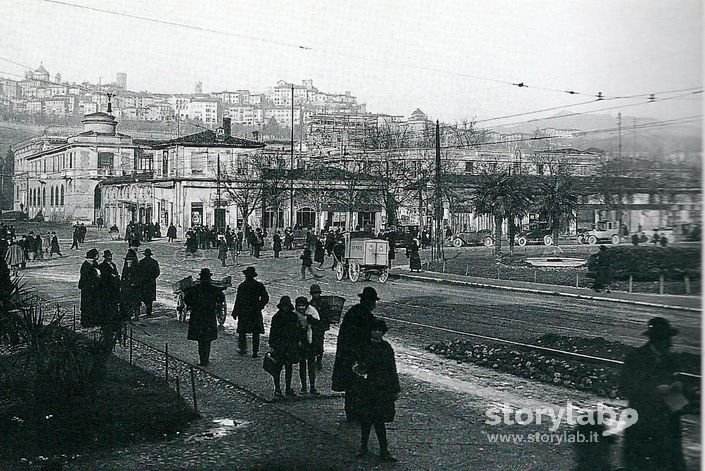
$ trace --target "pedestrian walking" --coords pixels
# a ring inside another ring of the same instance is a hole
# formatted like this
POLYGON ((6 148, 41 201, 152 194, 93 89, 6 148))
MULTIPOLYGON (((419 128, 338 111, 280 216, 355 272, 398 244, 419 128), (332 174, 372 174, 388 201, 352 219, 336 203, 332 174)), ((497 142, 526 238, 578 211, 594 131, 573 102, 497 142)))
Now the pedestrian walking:
POLYGON ((25 244, 27 259, 33 261, 37 259, 36 250, 36 240, 33 231, 30 231, 28 236, 24 237, 25 239, 25 244))
POLYGON ((409 253, 410 271, 415 272, 413 271, 421 272, 421 260, 419 252, 419 242, 417 238, 412 238, 410 244, 408 248, 409 249, 409 253))
POLYGON ((338 264, 341 263, 344 256, 345 250, 345 242, 343 234, 337 234, 335 244, 333 248, 333 256, 334 260, 330 270, 335 270, 338 264))
POLYGON ((12 270, 12 276, 17 276, 19 268, 25 262, 24 253, 18 242, 13 240, 10 245, 5 256, 5 260, 7 264, 12 270))
POLYGON ((185 243, 186 251, 186 256, 193 255, 197 253, 199 245, 198 240, 196 233, 193 229, 189 229, 186 234, 186 239, 185 243))
POLYGON ((80 243, 84 243, 85 242, 85 238, 87 231, 87 229, 84 224, 85 223, 81 223, 78 228, 79 234, 79 239, 80 243))
POLYGON ((353 370, 360 379, 362 398, 360 405, 359 418, 361 429, 361 438, 358 456, 365 456, 368 452, 368 440, 373 426, 379 445, 381 460, 388 462, 394 462, 398 461, 389 452, 385 423, 392 422, 395 416, 395 402, 398 398, 400 391, 400 385, 393 348, 382 338, 388 329, 384 320, 376 318, 370 324, 370 341, 364 344, 360 351, 360 356, 353 370))
POLYGON ((314 256, 314 262, 320 264, 315 268, 318 270, 323 270, 323 267, 325 255, 325 249, 323 243, 319 237, 314 237, 314 243, 315 247, 314 256))
POLYGON ((52 238, 51 239, 50 258, 53 258, 53 254, 58 254, 61 258, 62 256, 59 244, 57 235, 53 230, 51 234, 52 238))
POLYGON ((647 343, 628 354, 625 359, 620 380, 620 390, 629 401, 629 407, 637 411, 639 419, 625 430, 623 453, 624 463, 628 471, 682 471, 686 469, 682 449, 680 416, 687 404, 683 391, 683 383, 674 380, 674 375, 679 369, 676 357, 670 351, 673 337, 678 334, 678 329, 672 328, 667 319, 656 317, 649 320, 647 330, 642 334, 648 337, 647 343))
POLYGON ((611 267, 610 254, 609 254, 606 246, 600 245, 598 254, 597 255, 597 271, 588 274, 594 278, 592 289, 598 292, 604 289, 608 294, 610 291, 610 287, 612 275, 611 274, 611 267))
POLYGON ((315 308, 309 305, 308 300, 304 297, 296 297, 295 306, 301 338, 301 352, 299 364, 299 375, 301 383, 301 393, 315 395, 319 394, 316 388, 316 367, 315 363, 316 353, 316 347, 314 343, 313 332, 314 327, 320 319, 318 312, 315 308))
POLYGON ((208 367, 210 358, 211 342, 217 339, 217 323, 216 312, 225 301, 224 292, 211 284, 212 274, 208 268, 203 268, 199 274, 199 283, 188 289, 183 300, 191 311, 188 330, 187 340, 198 341, 199 365, 208 367))
POLYGON ((35 257, 34 255, 35 260, 44 260, 43 239, 40 233, 39 233, 35 236, 34 247, 34 251, 35 257))
POLYGON ((121 280, 119 272, 113 260, 112 252, 106 249, 103 254, 104 260, 97 266, 100 273, 100 293, 101 307, 104 320, 112 323, 130 319, 122 319, 119 308, 120 302, 121 280))
POLYGON ((260 258, 261 249, 264 244, 264 237, 261 228, 257 228, 254 234, 253 239, 253 246, 254 244, 253 250, 254 250, 253 254, 255 258, 260 258))
POLYGON ((138 259, 135 249, 129 248, 125 256, 121 279, 121 300, 120 304, 121 312, 121 317, 127 320, 133 319, 136 321, 140 319, 141 293, 141 281, 139 276, 138 259))
POLYGON ((86 257, 80 268, 80 277, 78 287, 81 292, 80 309, 81 315, 80 324, 84 327, 94 327, 100 325, 101 307, 100 273, 97 261, 100 253, 94 248, 86 252, 86 257))
POLYGON ((280 400, 283 396, 280 383, 281 368, 285 369, 285 392, 286 396, 297 396, 291 386, 293 371, 293 364, 299 362, 301 351, 301 338, 297 315, 295 311, 289 296, 282 296, 277 306, 278 310, 273 317, 271 323, 269 339, 270 353, 280 368, 278 374, 274 375, 275 397, 280 400))
POLYGON ((167 230, 167 234, 168 242, 170 243, 174 241, 175 240, 177 236, 176 228, 173 224, 170 224, 167 230))
POLYGON ((153 303, 156 299, 156 280, 160 275, 160 267, 158 262, 152 257, 153 253, 148 247, 144 252, 144 258, 138 262, 138 271, 137 269, 141 290, 141 301, 146 305, 146 311, 145 315, 148 317, 152 315, 153 303))
POLYGON ((46 231, 48 232, 43 236, 43 246, 45 253, 49 254, 51 245, 52 243, 52 234, 50 231, 46 231))
POLYGON ((280 233, 281 232, 277 230, 273 236, 273 248, 274 258, 280 258, 279 255, 282 249, 282 239, 280 233))
POLYGON ((375 289, 371 287, 365 287, 359 295, 361 301, 349 309, 344 315, 339 331, 337 342, 336 355, 333 369, 332 382, 332 391, 345 391, 345 414, 348 422, 359 421, 360 400, 362 400, 359 380, 353 372, 351 367, 359 358, 361 348, 370 341, 370 337, 372 322, 375 318, 372 313, 379 298, 375 289))
POLYGON ((242 355, 247 354, 247 343, 246 334, 252 334, 252 356, 257 358, 259 349, 259 336, 264 333, 262 310, 269 301, 269 295, 264 285, 255 279, 258 275, 254 267, 247 267, 243 272, 245 279, 238 287, 232 313, 232 317, 237 320, 238 346, 238 353, 242 355))
POLYGON ((221 266, 224 267, 226 266, 226 262, 228 251, 228 249, 227 244, 225 239, 221 237, 221 238, 218 239, 218 257, 221 261, 221 266))
POLYGON ((388 249, 388 267, 390 270, 393 266, 395 258, 396 244, 396 240, 393 234, 390 234, 388 238, 387 238, 389 246, 388 249))
POLYGON ((242 252, 243 248, 243 244, 244 236, 243 232, 241 228, 238 228, 236 235, 236 250, 238 254, 242 252))
POLYGON ((311 256, 311 250, 307 247, 305 247, 302 254, 299 258, 302 260, 301 271, 301 280, 305 280, 306 276, 305 275, 307 270, 314 278, 321 278, 322 276, 317 274, 313 272, 312 266, 313 262, 311 256))
POLYGON ((324 350, 324 333, 330 329, 330 318, 328 317, 328 313, 325 313, 322 308, 322 290, 318 284, 312 284, 310 287, 310 292, 311 298, 309 301, 309 307, 315 308, 319 315, 319 321, 313 325, 313 338, 315 358, 315 366, 318 371, 322 370, 322 361, 324 350))
POLYGON ((656 246, 659 244, 660 240, 660 236, 657 230, 655 229, 652 236, 651 241, 654 246, 656 246))
POLYGON ((285 231, 284 240, 284 248, 287 250, 292 250, 293 248, 293 234, 291 228, 287 228, 285 231))

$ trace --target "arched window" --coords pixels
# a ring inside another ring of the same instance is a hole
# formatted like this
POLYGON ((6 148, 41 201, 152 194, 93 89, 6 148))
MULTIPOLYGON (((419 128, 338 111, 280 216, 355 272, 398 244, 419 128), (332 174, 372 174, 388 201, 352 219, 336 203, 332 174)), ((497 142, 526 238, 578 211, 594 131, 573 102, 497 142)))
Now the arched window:
POLYGON ((37 197, 36 192, 36 188, 34 188, 30 190, 30 205, 34 207, 35 205, 36 207, 37 200, 36 202, 37 197))
POLYGON ((296 221, 298 225, 304 228, 311 227, 315 227, 315 219, 316 213, 314 209, 308 208, 302 208, 297 211, 296 216, 296 221))
POLYGON ((50 206, 54 207, 55 198, 54 191, 54 187, 51 187, 50 190, 50 206))
POLYGON ((42 207, 46 207, 46 187, 43 187, 42 190, 42 207))
POLYGON ((60 204, 63 208, 64 204, 64 186, 62 183, 61 187, 60 200, 60 204))

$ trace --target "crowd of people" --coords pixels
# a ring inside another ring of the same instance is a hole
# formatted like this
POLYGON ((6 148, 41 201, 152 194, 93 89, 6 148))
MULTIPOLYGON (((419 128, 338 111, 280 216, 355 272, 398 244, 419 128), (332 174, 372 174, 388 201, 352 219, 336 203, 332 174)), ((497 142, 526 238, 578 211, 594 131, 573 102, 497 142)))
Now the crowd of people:
MULTIPOLYGON (((401 390, 393 350, 382 338, 387 331, 386 323, 372 314, 379 298, 374 288, 366 286, 359 295, 360 301, 345 313, 340 327, 333 371, 332 390, 345 392, 345 413, 347 421, 360 423, 360 441, 359 456, 367 455, 369 437, 373 427, 377 436, 381 458, 385 461, 397 461, 389 452, 385 424, 394 420, 395 403, 401 390)), ((264 367, 273 378, 275 400, 297 396, 292 384, 294 366, 298 367, 301 394, 320 395, 316 385, 316 376, 322 369, 324 337, 330 326, 330 317, 323 305, 320 285, 312 284, 309 290, 310 298, 298 295, 292 304, 292 296, 284 295, 279 299, 276 312, 272 318, 269 336, 269 350, 264 359, 264 367), (284 389, 281 384, 281 371, 284 370, 284 389)), ((186 292, 185 302, 191 310, 187 338, 198 343, 199 365, 209 366, 211 343, 218 338, 216 312, 224 301, 223 291, 212 285, 212 274, 208 268, 203 268, 199 275, 199 283, 186 292)), ((245 279, 238 287, 232 314, 237 323, 238 354, 248 355, 247 335, 252 335, 251 357, 259 358, 260 336, 265 333, 262 311, 270 300, 266 287, 256 279, 258 275, 254 267, 247 267, 243 272, 245 279)))
POLYGON ((48 231, 44 234, 39 233, 35 234, 33 230, 18 237, 14 225, 0 224, 0 257, 4 258, 13 276, 17 276, 19 270, 26 268, 28 263, 43 261, 47 257, 52 259, 54 254, 62 256, 58 238, 54 231, 48 231))

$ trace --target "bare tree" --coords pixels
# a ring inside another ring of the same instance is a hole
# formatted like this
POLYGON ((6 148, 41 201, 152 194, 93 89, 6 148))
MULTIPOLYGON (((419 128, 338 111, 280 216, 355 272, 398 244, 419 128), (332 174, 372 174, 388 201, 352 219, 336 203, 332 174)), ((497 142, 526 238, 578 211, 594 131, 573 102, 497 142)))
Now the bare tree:
POLYGON ((257 163, 261 161, 262 152, 254 154, 249 154, 237 156, 237 158, 227 163, 221 171, 221 178, 224 193, 223 198, 223 203, 227 205, 232 205, 236 207, 243 219, 243 231, 249 226, 249 219, 256 209, 261 206, 262 198, 262 177, 261 166, 257 163))

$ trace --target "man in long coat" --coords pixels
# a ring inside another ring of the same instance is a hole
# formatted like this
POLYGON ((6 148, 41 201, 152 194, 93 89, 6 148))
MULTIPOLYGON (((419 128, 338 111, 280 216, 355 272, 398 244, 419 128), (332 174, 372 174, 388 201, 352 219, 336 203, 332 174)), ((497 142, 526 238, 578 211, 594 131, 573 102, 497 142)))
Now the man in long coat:
POLYGON ((345 412, 348 422, 357 421, 361 401, 359 380, 353 372, 352 367, 355 362, 359 360, 361 350, 370 340, 372 322, 375 318, 372 313, 379 298, 375 289, 371 287, 365 287, 359 295, 360 303, 353 306, 345 313, 338 334, 336 354, 332 378, 332 391, 345 391, 345 412))
POLYGON ((666 400, 681 395, 683 384, 674 380, 674 373, 679 371, 677 361, 670 352, 671 338, 677 334, 678 330, 671 327, 667 319, 656 317, 649 320, 648 329, 643 333, 650 339, 647 343, 631 352, 625 359, 620 382, 620 391, 629 399, 629 407, 637 411, 638 415, 637 421, 625 430, 623 451, 625 468, 630 471, 682 471, 686 469, 683 456, 681 436, 680 410, 672 410, 666 400))
POLYGON ((242 272, 245 276, 245 281, 238 286, 237 293, 232 313, 232 317, 237 320, 238 343, 239 353, 243 355, 247 353, 247 345, 246 334, 252 333, 252 356, 257 358, 259 349, 259 335, 264 333, 262 310, 265 307, 269 300, 268 292, 262 283, 256 280, 257 274, 254 267, 248 267, 242 272))
POLYGON ((144 252, 144 258, 138 262, 138 276, 140 280, 142 292, 141 295, 141 301, 146 305, 146 316, 151 316, 152 312, 153 303, 156 299, 156 280, 160 275, 160 268, 158 262, 152 258, 153 253, 148 247, 144 252))
POLYGON ((100 253, 94 248, 87 252, 86 259, 81 266, 80 271, 80 278, 78 287, 81 291, 81 301, 80 306, 81 314, 81 318, 80 322, 83 327, 94 327, 100 325, 101 309, 100 274, 97 261, 100 253))
POLYGON ((203 268, 199 275, 199 283, 186 291, 184 301, 191 311, 187 339, 198 341, 199 365, 207 366, 209 362, 211 342, 217 339, 217 321, 216 314, 218 307, 225 302, 223 291, 211 284, 212 274, 208 268, 203 268))
POLYGON ((120 275, 116 265, 113 261, 112 252, 109 250, 105 250, 103 255, 104 259, 98 266, 100 273, 100 288, 103 317, 112 322, 119 321, 120 283, 120 275))

